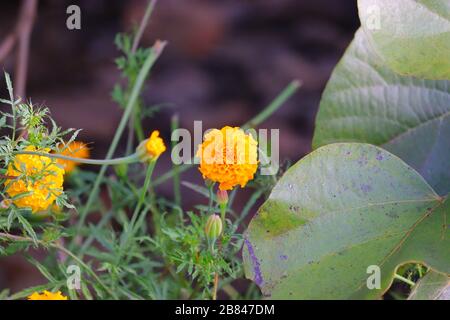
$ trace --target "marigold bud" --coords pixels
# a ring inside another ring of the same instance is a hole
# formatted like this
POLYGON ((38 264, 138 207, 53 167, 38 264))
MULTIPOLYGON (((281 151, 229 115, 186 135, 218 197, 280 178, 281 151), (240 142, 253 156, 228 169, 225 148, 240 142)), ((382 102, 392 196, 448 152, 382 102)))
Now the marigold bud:
POLYGON ((212 240, 213 241, 219 237, 221 235, 222 231, 222 222, 221 218, 217 215, 213 213, 208 219, 205 226, 205 233, 208 239, 212 240))
POLYGON ((137 147, 136 152, 141 162, 146 162, 154 160, 158 158, 166 149, 164 142, 159 136, 159 131, 154 130, 151 134, 149 138, 141 142, 137 147))
POLYGON ((220 190, 220 188, 217 192, 217 203, 220 205, 224 205, 228 203, 228 194, 226 190, 220 190))

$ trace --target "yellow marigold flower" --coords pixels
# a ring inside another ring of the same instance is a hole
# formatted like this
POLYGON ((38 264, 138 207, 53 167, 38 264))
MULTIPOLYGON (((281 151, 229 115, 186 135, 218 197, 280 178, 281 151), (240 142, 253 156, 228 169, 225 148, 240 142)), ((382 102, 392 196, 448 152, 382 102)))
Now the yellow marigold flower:
MULTIPOLYGON (((7 179, 5 183, 6 188, 6 192, 11 198, 21 194, 29 193, 29 194, 18 198, 12 201, 16 206, 22 208, 31 208, 33 213, 45 210, 55 201, 56 197, 62 193, 63 189, 63 180, 64 170, 48 157, 43 156, 22 154, 16 156, 13 162, 9 163, 6 175, 16 177, 16 179, 7 179)), ((36 151, 35 146, 29 146, 24 150, 29 151, 36 151)), ((41 152, 46 152, 49 150, 38 150, 41 152)))
POLYGON ((34 292, 32 295, 28 296, 28 300, 67 300, 69 299, 65 296, 59 291, 55 293, 50 292, 45 290, 43 293, 34 292))
POLYGON ((145 162, 150 160, 157 159, 166 149, 163 139, 159 136, 160 132, 156 130, 151 133, 149 138, 145 140, 138 146, 137 151, 140 159, 145 162))
POLYGON ((219 190, 231 190, 234 186, 239 185, 244 188, 248 181, 253 179, 255 173, 258 165, 257 154, 257 141, 249 134, 245 134, 243 130, 238 127, 232 127, 226 126, 220 130, 215 129, 207 133, 204 138, 204 142, 200 145, 196 156, 200 158, 200 165, 199 169, 203 177, 219 183, 219 190))
MULTIPOLYGON (((89 150, 86 144, 82 142, 78 141, 74 141, 66 145, 62 146, 61 149, 63 149, 59 154, 72 157, 84 159, 89 158, 90 154, 89 150)), ((61 159, 56 159, 57 163, 61 165, 65 170, 66 174, 70 172, 79 164, 79 162, 61 159)))

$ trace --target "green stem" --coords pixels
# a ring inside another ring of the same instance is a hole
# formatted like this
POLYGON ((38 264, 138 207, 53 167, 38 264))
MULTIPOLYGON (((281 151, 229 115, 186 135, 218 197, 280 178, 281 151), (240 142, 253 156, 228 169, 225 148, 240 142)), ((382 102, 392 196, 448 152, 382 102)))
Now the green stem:
MULTIPOLYGON (((177 166, 177 170, 172 169, 168 171, 162 175, 158 178, 154 180, 153 185, 154 186, 160 185, 161 184, 172 178, 177 174, 180 174, 188 170, 194 166, 193 164, 183 164, 177 166)), ((191 162, 193 162, 193 159, 191 159, 191 162)))
MULTIPOLYGON (((142 90, 145 81, 150 70, 162 52, 166 44, 165 42, 157 41, 153 47, 143 66, 138 75, 137 81, 134 86, 127 105, 111 144, 105 159, 111 159, 116 149, 121 136, 128 122, 130 116, 142 90)), ((79 233, 89 212, 90 208, 97 196, 99 188, 107 169, 108 165, 104 164, 101 168, 99 173, 96 178, 91 192, 85 206, 80 214, 80 218, 77 225, 77 233, 79 233)), ((72 244, 75 242, 72 239, 72 244)))
POLYGON ((301 84, 299 80, 294 80, 260 113, 252 119, 242 126, 243 129, 254 128, 263 122, 268 118, 284 104, 296 91, 300 88, 301 84))
POLYGON ((33 155, 51 158, 56 159, 60 159, 69 161, 73 161, 79 163, 97 165, 114 165, 132 163, 139 162, 139 158, 136 153, 129 156, 112 159, 89 159, 72 157, 59 154, 53 154, 40 152, 30 151, 18 151, 13 154, 22 155, 33 155))
MULTIPOLYGON (((138 216, 141 210, 142 206, 145 202, 145 198, 148 191, 150 187, 151 179, 152 174, 154 170, 156 162, 156 159, 149 163, 146 173, 146 178, 145 176, 144 184, 141 190, 139 199, 134 211, 127 231, 124 236, 118 256, 118 262, 121 259, 129 244, 129 239, 131 239, 137 231, 139 224, 135 224, 138 219, 138 216)), ((143 215, 147 211, 143 211, 143 215)), ((139 221, 143 221, 140 218, 139 221)))
MULTIPOLYGON (((134 138, 134 133, 135 131, 139 140, 143 140, 144 135, 141 122, 139 117, 141 107, 139 101, 137 101, 137 105, 134 109, 133 115, 130 117, 128 125, 129 125, 129 132, 127 142, 127 154, 131 152, 131 150, 134 138)), ((128 60, 135 56, 137 49, 138 51, 139 43, 146 28, 150 18, 156 4, 156 0, 150 0, 147 5, 147 7, 136 34, 134 38, 131 50, 127 57, 128 60)), ((129 83, 128 88, 132 88, 135 85, 136 77, 134 73, 133 76, 129 78, 129 83)))
MULTIPOLYGON (((178 165, 173 162, 172 161, 173 165, 172 166, 174 174, 173 177, 173 182, 174 196, 175 204, 179 207, 181 207, 181 197, 180 182, 180 178, 179 165, 178 165)), ((179 119, 178 115, 174 115, 171 120, 171 131, 172 133, 179 128, 179 119)), ((176 145, 176 141, 171 141, 171 145, 172 151, 176 145)))
POLYGON ((145 201, 145 197, 150 187, 151 179, 152 174, 154 170, 156 162, 156 160, 154 160, 149 163, 146 174, 143 187, 142 187, 138 203, 135 209, 130 223, 130 227, 133 232, 134 232, 134 226, 136 222, 138 214, 140 211, 145 201))
POLYGON ((415 284, 414 282, 400 275, 396 274, 395 273, 394 278, 406 283, 411 286, 414 286, 415 284))
POLYGON ((208 207, 208 213, 211 213, 213 211, 214 195, 213 191, 214 185, 212 182, 208 187, 209 200, 208 207))
POLYGON ((223 228, 225 228, 225 222, 227 207, 227 203, 223 203, 225 204, 221 204, 219 205, 221 216, 221 217, 223 228))
POLYGON ((134 116, 135 116, 134 126, 137 138, 140 141, 144 140, 145 138, 144 130, 142 126, 141 119, 140 105, 138 102, 138 105, 134 116))

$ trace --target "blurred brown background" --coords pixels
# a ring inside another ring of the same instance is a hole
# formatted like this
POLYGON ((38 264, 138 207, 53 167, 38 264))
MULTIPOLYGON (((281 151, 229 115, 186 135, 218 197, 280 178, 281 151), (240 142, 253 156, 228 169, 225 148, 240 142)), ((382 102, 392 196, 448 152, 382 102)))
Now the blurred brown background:
MULTIPOLYGON (((296 161, 310 150, 314 119, 322 92, 331 72, 346 48, 359 24, 355 0, 233 0, 159 0, 142 42, 148 47, 157 39, 167 40, 169 44, 154 68, 145 91, 145 100, 148 105, 166 103, 170 105, 144 124, 147 131, 159 129, 168 142, 170 137, 170 118, 175 113, 179 114, 181 127, 192 129, 194 120, 202 120, 204 129, 244 123, 262 109, 293 79, 301 80, 304 87, 261 127, 280 129, 280 158, 296 161)), ((83 128, 82 139, 91 143, 93 158, 104 157, 122 112, 111 98, 112 86, 121 79, 113 61, 119 54, 113 43, 116 33, 130 30, 138 24, 145 10, 147 1, 91 0, 70 1, 58 0, 41 0, 32 34, 26 96, 32 98, 33 103, 44 104, 50 108, 54 118, 60 126, 83 128), (70 31, 66 27, 66 7, 75 3, 81 7, 81 30, 70 31)), ((9 286, 13 291, 41 282, 34 270, 18 257, 0 258, 0 290, 9 286)), ((0 43, 14 29, 21 1, 2 1, 0 5, 0 43)), ((9 56, 0 66, 14 77, 15 56, 9 56)), ((194 171, 182 176, 183 180, 199 180, 199 174, 194 171)), ((170 161, 160 161, 158 175, 170 166, 170 161)), ((0 80, 0 95, 6 97, 3 75, 0 80)), ((169 186, 161 191, 171 192, 169 186)), ((117 154, 124 150, 123 144, 117 154)))

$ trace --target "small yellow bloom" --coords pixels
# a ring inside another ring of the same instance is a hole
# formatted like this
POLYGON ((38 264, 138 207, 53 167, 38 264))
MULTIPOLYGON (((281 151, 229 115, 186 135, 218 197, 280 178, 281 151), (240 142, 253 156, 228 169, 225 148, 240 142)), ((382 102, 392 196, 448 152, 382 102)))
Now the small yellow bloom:
MULTIPOLYGON (((24 154, 15 156, 14 161, 9 164, 6 175, 16 177, 16 179, 7 179, 5 182, 6 192, 11 198, 19 195, 25 195, 12 201, 18 208, 31 208, 33 213, 45 210, 55 201, 56 197, 63 192, 63 180, 64 170, 48 157, 35 155, 28 155, 24 154)), ((29 146, 24 149, 27 151, 37 151, 34 146, 29 146)), ((48 152, 48 150, 38 150, 41 152, 48 152)))
MULTIPOLYGON (((82 142, 78 141, 74 141, 66 145, 62 146, 61 149, 63 149, 59 154, 72 157, 84 159, 89 158, 90 154, 89 150, 86 144, 82 142)), ((66 173, 70 173, 79 163, 79 162, 61 159, 56 159, 57 163, 61 165, 65 170, 66 173)))
POLYGON ((32 295, 28 296, 28 300, 67 300, 69 299, 65 296, 59 291, 55 293, 50 292, 45 290, 42 294, 37 293, 39 292, 34 292, 32 295))
POLYGON ((157 159, 166 149, 163 139, 159 136, 160 132, 156 130, 151 133, 149 138, 145 140, 138 146, 137 151, 140 159, 145 162, 150 160, 157 159))
POLYGON ((219 190, 231 190, 234 186, 239 185, 243 187, 253 178, 258 166, 257 153, 257 141, 249 134, 245 134, 243 130, 237 127, 232 127, 226 126, 220 130, 215 129, 206 134, 203 142, 199 147, 197 154, 200 159, 200 165, 199 169, 205 179, 208 179, 219 183, 219 190))
POLYGON ((153 131, 151 134, 150 138, 148 139, 146 143, 146 147, 148 154, 155 158, 159 157, 166 149, 166 147, 163 140, 159 136, 159 131, 153 131))

